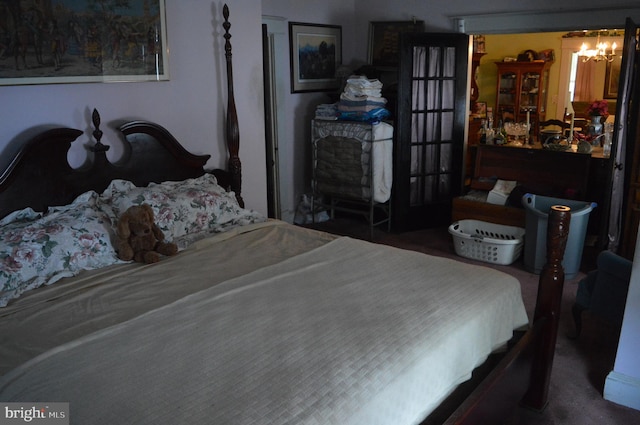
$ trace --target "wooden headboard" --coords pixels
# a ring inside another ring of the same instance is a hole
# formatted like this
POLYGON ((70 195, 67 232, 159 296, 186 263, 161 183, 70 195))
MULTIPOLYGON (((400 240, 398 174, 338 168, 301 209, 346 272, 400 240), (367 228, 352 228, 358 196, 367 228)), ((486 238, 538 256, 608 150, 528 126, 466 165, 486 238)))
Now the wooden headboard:
MULTIPOLYGON (((69 165, 67 157, 71 144, 84 134, 80 130, 68 128, 55 128, 42 131, 23 143, 9 162, 5 170, 0 171, 0 218, 15 210, 30 207, 43 213, 48 207, 68 204, 81 193, 91 190, 102 192, 113 179, 127 179, 139 186, 145 186, 151 182, 174 181, 201 176, 205 173, 204 166, 211 155, 195 155, 189 152, 162 126, 150 122, 134 121, 126 123, 118 128, 124 136, 125 150, 123 158, 112 164, 106 156, 109 146, 102 143, 101 119, 98 111, 94 110, 92 116, 94 145, 90 147, 90 162, 75 170, 69 165)), ((244 206, 241 194, 241 164, 238 154, 239 149, 238 124, 233 95, 229 14, 226 4, 223 9, 224 21, 225 54, 227 63, 227 86, 228 102, 226 132, 226 143, 229 154, 228 171, 218 170, 212 171, 222 186, 234 191, 240 205, 244 206)))
POLYGON ((89 162, 76 170, 69 165, 67 157, 71 144, 84 133, 79 130, 68 128, 56 128, 43 131, 25 143, 0 177, 0 217, 15 210, 30 207, 37 211, 46 211, 48 207, 67 204, 80 194, 89 190, 101 192, 115 179, 129 180, 140 186, 145 186, 151 182, 160 182, 170 180, 181 180, 200 176, 204 174, 204 166, 211 155, 195 155, 187 152, 167 130, 156 124, 140 121, 129 122, 119 128, 125 137, 125 155, 116 163, 112 163, 106 158, 109 147, 101 142, 100 115, 95 109, 92 117, 95 128, 93 134, 96 139, 94 145, 89 148, 91 153, 89 162))

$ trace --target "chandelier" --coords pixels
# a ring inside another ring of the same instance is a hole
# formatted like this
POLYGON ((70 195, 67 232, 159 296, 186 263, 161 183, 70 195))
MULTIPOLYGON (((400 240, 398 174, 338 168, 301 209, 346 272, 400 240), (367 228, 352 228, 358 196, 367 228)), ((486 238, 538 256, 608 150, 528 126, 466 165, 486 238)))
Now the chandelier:
POLYGON ((595 49, 590 49, 587 43, 583 43, 580 50, 578 51, 578 55, 581 57, 583 62, 586 62, 590 60, 593 60, 597 62, 605 60, 609 62, 613 61, 616 55, 615 51, 617 47, 617 45, 614 41, 610 46, 608 42, 600 42, 600 35, 598 32, 595 49))

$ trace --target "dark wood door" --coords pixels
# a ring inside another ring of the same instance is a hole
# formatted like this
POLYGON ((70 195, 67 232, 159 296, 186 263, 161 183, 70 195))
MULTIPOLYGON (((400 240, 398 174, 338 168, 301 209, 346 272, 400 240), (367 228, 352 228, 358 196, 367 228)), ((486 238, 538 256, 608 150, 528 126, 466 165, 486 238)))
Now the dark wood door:
POLYGON ((639 28, 629 17, 626 23, 622 63, 618 91, 616 114, 616 125, 612 147, 611 199, 606 211, 610 211, 608 230, 609 248, 615 251, 619 244, 618 252, 629 259, 633 260, 638 229, 640 222, 640 74, 637 67, 640 62, 640 49, 638 44, 639 28))
POLYGON ((403 34, 400 50, 396 136, 394 150, 394 187, 392 220, 394 229, 399 231, 440 226, 450 223, 452 198, 460 194, 462 189, 465 145, 465 130, 468 104, 467 81, 470 58, 470 37, 464 34, 452 34, 423 33, 419 34, 403 34))

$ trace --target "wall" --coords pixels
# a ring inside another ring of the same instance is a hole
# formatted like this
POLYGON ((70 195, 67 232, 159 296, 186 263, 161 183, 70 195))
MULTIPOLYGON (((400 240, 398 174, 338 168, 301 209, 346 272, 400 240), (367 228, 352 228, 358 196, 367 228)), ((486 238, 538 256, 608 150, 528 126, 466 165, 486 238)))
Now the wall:
MULTIPOLYGON (((478 68, 477 79, 479 90, 479 101, 486 102, 495 109, 497 72, 496 62, 502 61, 505 56, 514 57, 528 49, 539 51, 547 49, 554 49, 555 60, 550 69, 548 95, 546 107, 546 117, 562 119, 564 110, 564 97, 560 92, 559 87, 568 83, 568 76, 565 81, 561 75, 562 71, 569 73, 569 66, 571 62, 571 54, 570 50, 578 50, 583 41, 595 46, 596 37, 588 37, 562 38, 568 32, 544 32, 542 33, 504 34, 489 34, 485 36, 487 54, 482 57, 481 64, 478 68), (566 49, 567 41, 576 46, 575 49, 566 49), (567 70, 563 71, 563 60, 567 60, 567 70), (562 56, 567 54, 567 58, 562 56)), ((593 84, 593 99, 603 99, 606 68, 606 62, 593 62, 595 69, 593 84)), ((616 39, 619 46, 622 44, 621 37, 616 39)), ((620 46, 617 51, 620 53, 620 46)))
MULTIPOLYGON (((495 13, 501 16, 503 20, 510 22, 512 13, 521 12, 526 20, 527 14, 535 10, 565 12, 557 15, 562 16, 561 29, 567 31, 580 27, 590 9, 600 9, 596 12, 590 14, 607 24, 611 22, 622 25, 626 15, 614 14, 611 18, 605 11, 620 9, 629 3, 625 0, 615 0, 607 4, 608 9, 604 9, 601 0, 567 0, 560 4, 554 0, 540 0, 534 3, 530 2, 515 3, 510 0, 494 0, 489 7, 486 3, 468 0, 455 2, 448 0, 406 0, 390 2, 389 0, 352 0, 323 2, 324 8, 318 8, 316 2, 296 0, 262 0, 263 15, 279 16, 286 20, 343 25, 343 61, 353 69, 368 61, 369 21, 405 21, 414 19, 423 20, 427 31, 436 32, 453 32, 458 30, 455 18, 461 16, 475 16, 480 17, 495 13), (327 13, 329 9, 336 13, 327 13)), ((315 105, 328 99, 320 93, 310 94, 292 94, 287 92, 283 111, 292 120, 287 126, 287 131, 294 154, 289 157, 295 164, 288 178, 292 178, 294 182, 288 183, 295 194, 294 201, 307 190, 310 177, 309 167, 310 159, 307 147, 310 131, 308 123, 312 116, 315 105)), ((527 27, 527 31, 536 31, 545 25, 535 21, 535 28, 527 27)), ((296 205, 285 205, 284 208, 291 211, 296 205)), ((521 18, 516 27, 523 27, 521 18)), ((550 84, 558 84, 553 79, 550 84)), ((589 22, 592 28, 595 24, 589 22)))
MULTIPOLYGON (((227 97, 222 20, 223 0, 208 2, 197 0, 166 0, 167 31, 168 35, 170 81, 163 82, 41 85, 25 86, 0 86, 0 156, 8 143, 18 143, 20 132, 34 125, 49 124, 84 129, 86 133, 74 146, 70 161, 81 164, 84 154, 82 144, 90 139, 90 113, 95 106, 101 114, 105 136, 103 141, 114 145, 111 155, 115 159, 120 151, 113 126, 123 119, 142 119, 156 122, 164 126, 192 152, 213 154, 213 158, 206 167, 223 166, 227 160, 222 142, 227 97)), ((253 0, 234 0, 229 3, 234 65, 235 96, 240 124, 240 156, 243 161, 244 180, 243 193, 247 206, 266 213, 266 200, 261 43, 261 12, 253 0)), ((6 66, 9 60, 3 60, 0 65, 6 66)))
POLYGON ((607 376, 604 389, 604 398, 635 409, 640 410, 640 362, 638 362, 638 352, 640 348, 640 238, 637 239, 629 290, 627 298, 623 324, 613 371, 607 376))
MULTIPOLYGON (((640 10, 637 5, 631 6, 632 0, 611 0, 605 4, 600 0, 567 0, 560 2, 556 0, 540 0, 533 2, 515 2, 511 0, 494 0, 489 3, 470 0, 457 1, 445 0, 406 0, 391 2, 387 0, 355 0, 355 9, 357 13, 357 19, 354 23, 355 33, 366 40, 369 21, 410 20, 414 18, 425 21, 426 31, 437 32, 459 31, 457 19, 461 18, 467 23, 463 25, 467 33, 473 33, 473 28, 482 28, 484 33, 508 33, 550 31, 566 31, 578 28, 611 28, 623 26, 625 16, 633 16, 637 24, 640 20, 640 10), (540 19, 539 12, 546 12, 540 19)), ((363 42, 357 52, 357 59, 367 59, 367 44, 363 42)))
MULTIPOLYGON (((301 195, 310 191, 310 171, 311 157, 310 144, 311 134, 310 130, 311 120, 314 116, 316 105, 329 102, 330 98, 324 92, 302 93, 291 93, 290 87, 289 64, 290 59, 288 41, 286 37, 282 46, 277 47, 287 53, 281 55, 286 63, 276 65, 286 73, 277 92, 279 109, 278 113, 285 118, 278 129, 281 135, 279 156, 282 163, 280 167, 282 218, 286 221, 293 221, 296 207, 301 195)), ((286 0, 262 0, 262 14, 272 20, 282 19, 288 31, 288 22, 304 22, 317 24, 342 25, 342 51, 343 63, 352 65, 355 47, 360 44, 360 38, 354 34, 352 25, 354 13, 353 0, 328 0, 322 3, 323 7, 319 9, 318 2, 286 0)))
MULTIPOLYGON (((479 101, 485 102, 495 110, 497 75, 497 68, 494 62, 500 62, 506 57, 515 57, 526 50, 542 51, 548 49, 553 49, 555 54, 555 60, 549 71, 549 81, 546 114, 547 118, 555 118, 557 114, 557 98, 561 56, 562 52, 561 43, 563 33, 552 32, 548 33, 496 35, 486 35, 485 39, 487 55, 483 56, 477 73, 477 79, 479 90, 479 101)), ((558 112, 562 114, 564 107, 558 112)))
MULTIPOLYGON (((84 129, 88 140, 90 111, 96 106, 102 114, 105 140, 115 144, 113 127, 120 119, 144 119, 161 123, 193 152, 214 154, 209 167, 224 165, 224 149, 218 142, 223 136, 226 95, 225 90, 226 82, 221 32, 221 11, 224 1, 166 0, 170 70, 170 81, 157 83, 74 84, 23 86, 0 86, 0 154, 25 129, 33 125, 52 124, 84 129)), ((487 12, 486 5, 475 2, 451 2, 447 0, 390 2, 379 0, 328 0, 319 7, 317 2, 288 0, 264 0, 260 9, 253 0, 236 0, 230 2, 232 43, 234 50, 234 70, 235 92, 240 125, 240 147, 244 176, 243 193, 248 206, 266 212, 262 68, 260 33, 261 14, 280 16, 292 21, 338 24, 343 26, 343 59, 355 68, 367 58, 368 22, 374 20, 407 20, 413 17, 424 20, 428 31, 455 31, 452 16, 487 12)), ((294 94, 288 93, 284 113, 290 118, 286 131, 291 136, 294 167, 291 175, 282 177, 294 187, 293 191, 297 196, 307 189, 309 156, 306 144, 309 139, 309 121, 315 104, 327 101, 323 93, 294 94)), ((492 3, 491 12, 529 10, 530 4, 514 4, 508 0, 498 0, 492 3)), ((555 1, 542 0, 536 4, 539 10, 551 10, 558 7, 555 1)), ((600 5, 599 1, 583 0, 575 3, 583 9, 600 5)), ((79 162, 84 152, 80 145, 73 147, 72 160, 79 162)), ((564 2, 562 8, 571 8, 571 2, 564 2)), ((114 147, 112 156, 117 156, 119 150, 114 147)))

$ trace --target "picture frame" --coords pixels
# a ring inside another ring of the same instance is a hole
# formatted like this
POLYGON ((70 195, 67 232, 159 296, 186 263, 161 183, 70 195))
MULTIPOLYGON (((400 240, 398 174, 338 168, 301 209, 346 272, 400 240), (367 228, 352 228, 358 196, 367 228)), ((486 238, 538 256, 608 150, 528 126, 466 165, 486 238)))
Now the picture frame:
POLYGON ((618 89, 621 66, 621 57, 614 57, 614 60, 606 64, 605 78, 603 98, 606 99, 616 99, 618 96, 618 89))
POLYGON ((369 63, 374 66, 387 67, 397 67, 399 63, 400 34, 405 33, 409 33, 424 32, 424 21, 411 20, 413 21, 378 21, 370 22, 369 41, 369 63))
POLYGON ((474 106, 473 116, 474 118, 485 119, 487 118, 487 103, 485 102, 476 102, 474 106))
POLYGON ((335 74, 342 62, 342 26, 294 22, 289 22, 291 89, 292 93, 339 90, 341 82, 335 74))
POLYGON ((165 7, 165 0, 129 0, 125 7, 114 1, 97 2, 92 0, 50 0, 28 8, 24 6, 27 2, 5 2, 1 14, 5 14, 11 27, 7 30, 16 37, 5 49, 0 59, 0 85, 17 85, 71 83, 161 81, 169 79, 168 52, 165 7))

